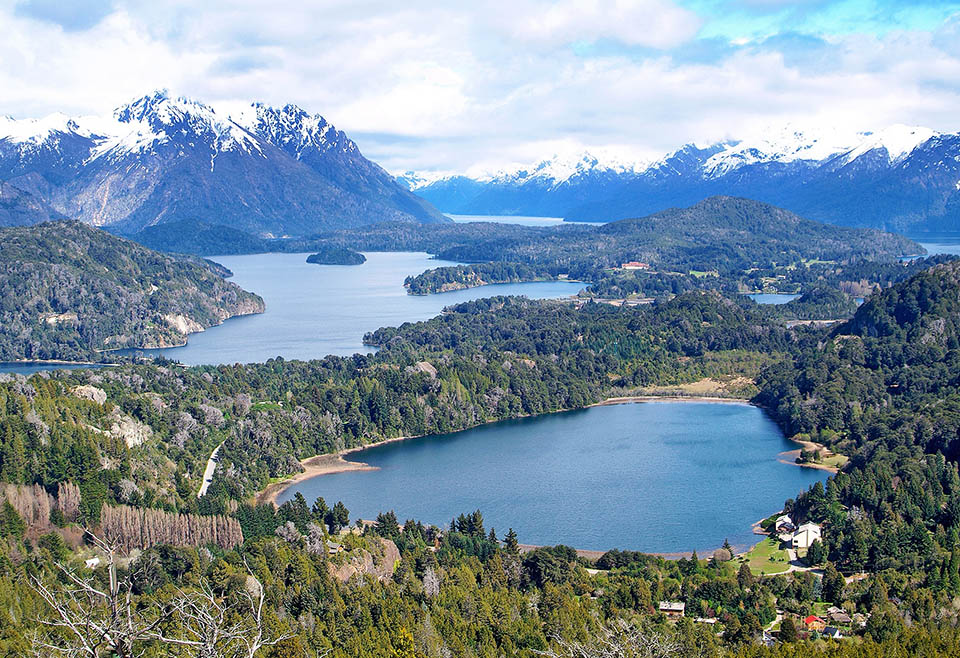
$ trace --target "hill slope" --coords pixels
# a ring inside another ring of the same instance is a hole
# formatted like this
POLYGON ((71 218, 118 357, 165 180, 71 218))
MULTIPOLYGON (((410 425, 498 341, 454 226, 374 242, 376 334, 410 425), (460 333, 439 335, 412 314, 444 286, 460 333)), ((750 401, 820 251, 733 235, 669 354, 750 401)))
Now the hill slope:
POLYGON ((188 333, 199 331, 237 315, 262 312, 265 308, 262 299, 221 278, 202 265, 168 256, 76 222, 53 222, 32 226, 0 229, 0 360, 41 359, 92 359, 96 350, 127 347, 150 347, 183 344, 188 333))
POLYGON ((63 215, 128 234, 156 224, 192 219, 230 226, 257 236, 302 235, 324 229, 347 227, 382 221, 440 222, 450 221, 431 206, 399 185, 389 174, 361 154, 356 144, 319 115, 310 115, 291 104, 277 110, 257 103, 237 112, 223 111, 193 100, 155 92, 116 109, 111 116, 71 118, 57 115, 41 120, 0 119, 0 180, 38 198, 63 215))
POLYGON ((447 259, 469 262, 511 262, 554 267, 557 272, 568 272, 572 275, 617 266, 626 261, 641 260, 656 266, 738 272, 753 266, 775 262, 785 264, 805 259, 840 260, 854 259, 891 260, 906 253, 919 253, 921 247, 905 237, 873 230, 839 227, 804 219, 792 213, 758 201, 731 197, 712 197, 687 208, 674 208, 642 218, 623 220, 599 226, 575 225, 542 228, 489 223, 456 224, 440 227, 404 225, 382 225, 339 232, 321 237, 359 250, 423 249, 447 259))

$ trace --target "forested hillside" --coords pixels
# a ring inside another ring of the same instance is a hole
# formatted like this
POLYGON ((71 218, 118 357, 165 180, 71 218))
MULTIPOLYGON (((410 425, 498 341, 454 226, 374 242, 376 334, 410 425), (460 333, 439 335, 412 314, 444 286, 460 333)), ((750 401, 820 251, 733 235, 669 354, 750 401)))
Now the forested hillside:
MULTIPOLYGON (((372 332, 366 339, 382 348, 372 356, 186 369, 158 364, 0 381, 0 479, 25 486, 36 483, 58 495, 47 507, 51 523, 39 530, 15 512, 4 511, 2 551, 13 566, 31 554, 42 570, 70 554, 61 542, 78 538, 69 519, 52 514, 62 508, 94 527, 108 514, 136 528, 121 505, 199 515, 221 536, 216 515, 234 517, 244 533, 241 551, 161 547, 147 550, 132 577, 139 619, 164 614, 152 597, 175 602, 178 595, 165 584, 203 593, 204 582, 222 588, 213 598, 274 640, 287 633, 293 655, 332 649, 332 655, 535 655, 572 656, 577 642, 588 649, 608 634, 650 647, 675 642, 676 651, 635 655, 728 656, 956 655, 953 597, 960 595, 960 477, 958 470, 960 263, 944 263, 877 294, 837 329, 786 328, 764 309, 712 293, 692 292, 640 308, 496 298, 460 305, 435 319, 372 332), (441 530, 409 521, 401 527, 387 510, 361 536, 337 533, 351 521, 344 506, 296 499, 279 508, 242 504, 269 480, 298 470, 297 458, 396 436, 451 431, 491 420, 581 406, 648 386, 743 377, 756 381, 753 393, 788 433, 819 442, 851 456, 844 470, 783 506, 796 520, 821 523, 823 551, 807 557, 824 571, 761 578, 722 549, 708 560, 671 560, 613 551, 596 562, 604 571, 592 576, 572 550, 560 547, 520 554, 513 534, 484 528, 480 513, 467 514, 441 530), (830 603, 860 616, 864 623, 844 631, 859 637, 828 647, 813 633, 788 627, 830 603), (242 593, 253 575, 266 589, 266 618, 248 617, 242 593), (755 640, 780 609, 785 614, 777 649, 759 648, 755 640), (198 500, 201 469, 212 450, 222 444, 213 486, 198 500), (685 601, 688 619, 671 626, 655 608, 663 600, 685 601), (376 566, 393 545, 400 553, 393 572, 376 566), (717 627, 691 623, 694 616, 716 619, 717 627), (339 549, 325 549, 335 536, 339 549)), ((19 600, 17 619, 46 609, 34 587, 5 581, 19 600)), ((11 652, 27 643, 25 627, 15 620, 0 631, 11 652)))
POLYGON ((426 228, 407 225, 384 225, 318 236, 317 240, 361 250, 424 250, 447 260, 464 261, 471 265, 436 268, 406 279, 410 294, 429 294, 489 284, 562 278, 578 279, 590 283, 589 296, 614 298, 636 297, 665 298, 690 290, 716 290, 731 294, 742 292, 808 292, 817 287, 829 287, 851 297, 868 295, 872 290, 907 277, 911 272, 898 264, 899 256, 923 252, 919 245, 903 237, 876 231, 835 227, 807 220, 781 209, 746 199, 716 196, 688 208, 673 209, 642 218, 625 220, 600 226, 566 226, 547 228, 478 223, 426 228))
POLYGON ((956 472, 960 453, 960 344, 957 332, 960 321, 960 264, 953 262, 933 268, 871 298, 850 321, 835 329, 830 336, 799 351, 793 361, 779 364, 761 376, 759 402, 767 406, 788 432, 803 434, 854 457, 852 468, 836 476, 825 490, 818 487, 794 502, 798 514, 828 523, 831 530, 825 542, 830 558, 847 570, 903 569, 915 573, 928 587, 957 592, 956 571, 957 533, 960 528, 960 481, 956 472))
POLYGON ((263 300, 224 279, 207 266, 184 259, 173 258, 75 222, 53 222, 30 227, 0 229, 0 360, 86 359, 98 361, 97 351, 112 348, 182 345, 187 334, 207 328, 236 315, 263 312, 263 300))

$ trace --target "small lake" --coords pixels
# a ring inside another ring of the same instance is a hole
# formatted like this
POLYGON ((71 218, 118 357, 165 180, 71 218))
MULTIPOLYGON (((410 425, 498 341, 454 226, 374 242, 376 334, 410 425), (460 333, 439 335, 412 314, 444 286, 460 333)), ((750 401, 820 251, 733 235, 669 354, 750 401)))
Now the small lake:
POLYGON ((799 294, 764 293, 763 293, 752 293, 743 295, 753 300, 759 304, 771 304, 775 305, 782 304, 789 302, 800 297, 799 294))
POLYGON ((391 253, 366 253, 367 262, 358 266, 315 265, 306 263, 307 254, 274 253, 211 258, 235 272, 231 280, 244 289, 262 295, 266 304, 266 313, 235 318, 204 332, 190 335, 186 346, 156 350, 136 350, 140 353, 166 356, 188 365, 259 362, 278 356, 289 360, 372 352, 371 348, 362 344, 363 334, 383 327, 429 319, 439 314, 446 306, 495 295, 523 295, 533 298, 558 298, 574 295, 585 286, 581 283, 558 281, 490 285, 472 289, 424 296, 409 296, 403 286, 404 279, 429 269, 457 263, 433 259, 426 253, 395 252, 391 253))
POLYGON ((562 543, 581 549, 605 550, 613 548, 659 552, 703 551, 719 547, 727 538, 736 548, 757 542, 750 525, 776 511, 782 502, 827 476, 825 472, 779 463, 776 455, 796 448, 762 410, 745 404, 698 402, 649 402, 606 406, 485 425, 471 430, 381 445, 350 455, 349 459, 368 463, 380 470, 346 472, 312 478, 285 490, 279 499, 280 504, 300 491, 311 504, 320 495, 331 505, 341 499, 355 518, 374 519, 379 512, 394 509, 402 522, 410 517, 445 527, 455 515, 481 509, 487 529, 494 526, 501 537, 511 525, 522 543, 550 545, 562 543))

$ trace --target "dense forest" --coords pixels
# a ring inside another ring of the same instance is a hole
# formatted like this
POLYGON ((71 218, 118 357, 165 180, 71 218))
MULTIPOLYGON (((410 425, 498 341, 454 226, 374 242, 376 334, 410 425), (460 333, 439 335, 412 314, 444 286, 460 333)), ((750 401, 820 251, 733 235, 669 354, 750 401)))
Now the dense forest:
POLYGON ((99 350, 129 347, 145 347, 181 344, 189 333, 205 329, 235 315, 263 312, 263 300, 224 280, 213 264, 167 256, 76 222, 57 222, 0 230, 0 360, 100 360, 99 350))
POLYGON ((340 265, 359 265, 367 261, 364 255, 349 249, 332 245, 321 245, 316 252, 307 257, 306 262, 313 264, 340 265))
MULTIPOLYGON (((18 656, 38 641, 58 648, 73 640, 53 626, 31 641, 32 618, 57 619, 59 603, 89 585, 116 580, 132 598, 93 597, 81 611, 93 619, 128 600, 139 634, 118 636, 145 655, 200 655, 190 633, 217 610, 235 623, 208 655, 464 656, 597 656, 618 642, 627 656, 806 656, 957 655, 955 596, 960 596, 960 396, 960 262, 892 266, 883 276, 914 275, 870 296, 849 321, 827 328, 788 325, 774 310, 698 289, 639 307, 495 297, 459 305, 431 320, 371 332, 364 340, 381 348, 374 355, 313 361, 188 368, 165 362, 25 377, 5 375, 0 382, 0 480, 8 484, 0 512, 1 651, 18 656), (251 496, 270 481, 300 470, 298 459, 398 436, 447 432, 494 420, 577 407, 655 387, 726 378, 750 381, 740 392, 767 409, 788 435, 822 444, 851 458, 842 471, 782 506, 797 522, 816 521, 824 533, 805 559, 820 571, 761 577, 725 548, 706 558, 672 560, 613 550, 592 565, 564 546, 521 552, 515 533, 485 528, 479 511, 465 514, 443 529, 399 521, 388 509, 373 522, 358 524, 341 503, 295 499, 278 508, 250 504, 251 496), (855 617, 838 643, 806 629, 803 619, 831 604, 855 617), (108 562, 83 567, 84 557, 104 554, 100 539, 143 550, 137 560, 117 566, 114 580, 108 562), (203 465, 219 445, 216 475, 205 496, 198 497, 203 465), (685 619, 671 624, 658 609, 659 601, 682 601, 685 619), (780 643, 771 649, 758 644, 763 629, 774 623, 780 643), (238 647, 252 638, 261 643, 246 655, 238 647), (53 565, 65 562, 72 578, 53 565), (82 526, 102 535, 84 537, 82 526)), ((816 314, 848 310, 849 299, 832 289, 805 294, 796 304, 816 314)))
POLYGON ((858 259, 881 261, 923 252, 921 247, 907 238, 887 233, 843 228, 810 221, 764 203, 729 197, 713 197, 688 208, 673 209, 642 218, 623 220, 599 226, 524 227, 498 224, 459 224, 431 228, 385 225, 350 230, 319 237, 361 250, 424 250, 445 259, 472 262, 502 261, 550 267, 574 277, 593 270, 614 267, 629 261, 643 261, 661 269, 736 272, 763 265, 811 260, 836 261, 858 259))

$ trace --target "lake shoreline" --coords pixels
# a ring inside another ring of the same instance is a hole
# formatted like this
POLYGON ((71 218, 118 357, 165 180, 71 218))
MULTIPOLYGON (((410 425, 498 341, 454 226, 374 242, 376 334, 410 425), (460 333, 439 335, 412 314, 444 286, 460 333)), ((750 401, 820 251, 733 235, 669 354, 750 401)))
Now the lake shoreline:
MULTIPOLYGON (((290 487, 316 477, 344 472, 378 470, 365 463, 345 460, 346 456, 368 449, 393 443, 421 438, 432 435, 415 435, 389 438, 360 446, 346 448, 336 452, 319 454, 300 460, 303 471, 269 484, 263 489, 255 494, 253 498, 256 504, 271 503, 277 507, 277 498, 290 487)), ((556 410, 547 414, 562 413, 603 406, 649 402, 716 402, 747 405, 751 405, 750 401, 740 398, 700 396, 667 395, 663 396, 649 395, 611 397, 581 408, 556 410)), ((514 418, 488 421, 476 426, 459 430, 464 431, 489 424, 532 417, 528 413, 514 418)))
MULTIPOLYGON (((272 483, 256 494, 254 499, 257 504, 273 504, 276 508, 279 496, 291 487, 316 477, 344 472, 363 471, 374 471, 379 469, 361 461, 352 461, 346 458, 352 454, 374 447, 419 438, 430 435, 396 437, 360 446, 344 449, 334 453, 326 453, 301 460, 304 471, 283 480, 272 483)), ((595 407, 650 402, 691 403, 718 403, 757 406, 746 399, 741 398, 700 395, 638 395, 632 396, 610 397, 582 408, 559 410, 551 413, 559 413, 595 407)), ((638 551, 646 554, 673 560, 690 557, 693 551, 652 552, 638 551)), ((594 561, 607 552, 606 550, 584 549, 575 549, 579 556, 594 561)), ((700 555, 708 557, 717 549, 697 551, 700 555)), ((527 551, 535 550, 539 545, 522 545, 522 550, 527 551)), ((782 463, 790 463, 781 458, 785 453, 778 453, 777 460, 782 463)), ((738 547, 737 551, 749 550, 750 546, 738 547)), ((501 422, 496 419, 483 424, 501 422)))

